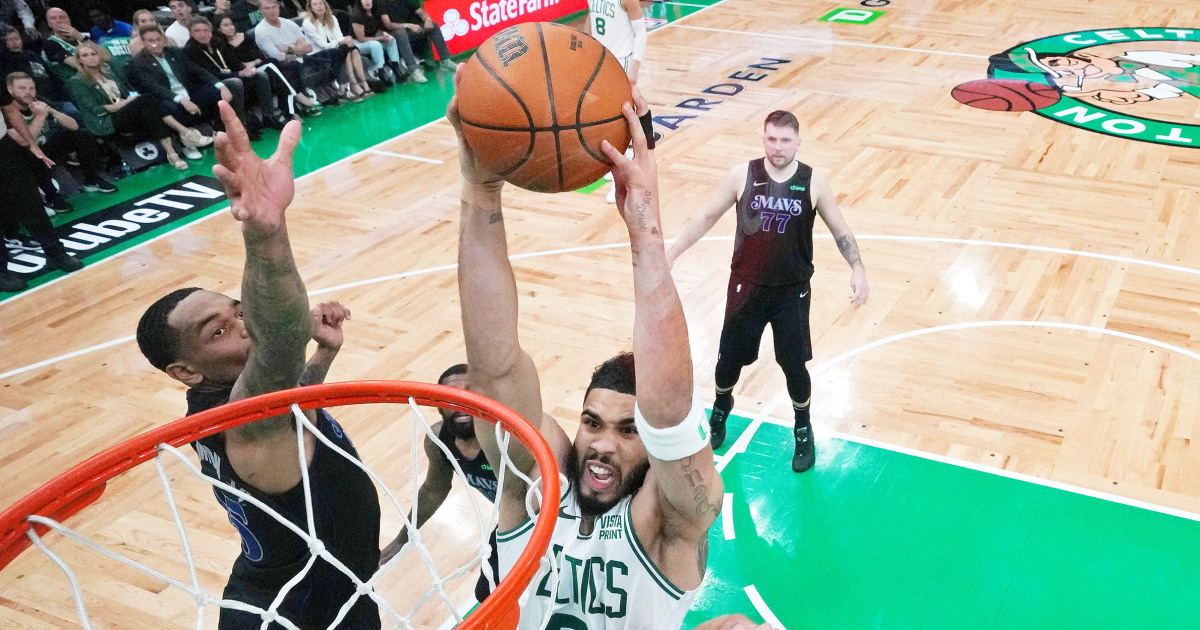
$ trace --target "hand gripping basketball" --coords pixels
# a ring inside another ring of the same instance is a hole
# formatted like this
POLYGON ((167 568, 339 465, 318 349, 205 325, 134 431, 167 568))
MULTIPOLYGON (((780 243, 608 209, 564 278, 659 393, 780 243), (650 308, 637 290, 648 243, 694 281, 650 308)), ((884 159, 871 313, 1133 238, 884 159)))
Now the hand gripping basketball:
POLYGON ((458 98, 457 94, 463 71, 463 65, 459 64, 456 68, 454 79, 456 94, 450 101, 447 107, 446 117, 454 129, 458 140, 459 148, 460 168, 464 181, 473 184, 498 189, 503 186, 504 180, 481 165, 463 136, 461 118, 458 108, 458 98))
POLYGON ((649 110, 638 89, 633 89, 633 104, 625 103, 622 107, 622 113, 628 125, 632 141, 633 156, 632 160, 625 157, 624 153, 605 140, 601 144, 601 149, 612 165, 617 207, 628 227, 632 239, 640 235, 648 235, 655 238, 661 238, 657 184, 656 165, 653 152, 648 146, 646 137, 638 116, 649 110))
POLYGON ((293 154, 301 136, 301 124, 296 121, 289 122, 282 131, 277 149, 269 159, 263 160, 253 151, 247 133, 230 105, 222 101, 218 105, 226 131, 218 134, 215 144, 218 163, 212 170, 221 182, 230 201, 231 211, 235 219, 242 222, 244 234, 262 238, 273 234, 284 226, 284 214, 294 197, 293 154))

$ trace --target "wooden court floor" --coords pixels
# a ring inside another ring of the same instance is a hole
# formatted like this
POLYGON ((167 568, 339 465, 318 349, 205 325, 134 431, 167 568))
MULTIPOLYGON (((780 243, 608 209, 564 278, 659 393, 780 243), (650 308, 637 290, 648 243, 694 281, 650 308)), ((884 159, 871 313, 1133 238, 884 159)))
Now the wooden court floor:
MULTIPOLYGON (((651 33, 641 88, 666 125, 658 156, 664 230, 672 237, 706 201, 728 166, 761 156, 761 120, 773 109, 789 109, 802 121, 800 159, 826 172, 859 243, 871 286, 870 302, 856 310, 849 304, 848 269, 819 225, 813 286, 813 421, 818 438, 836 432, 1192 514, 1200 514, 1200 364, 1200 248, 1193 244, 1200 225, 1200 149, 1151 143, 1086 131, 1031 113, 1000 113, 962 106, 949 96, 955 85, 987 77, 988 57, 1021 43, 1073 31, 1198 25, 1200 8, 1183 0, 1064 2, 895 0, 870 25, 819 22, 840 3, 781 0, 727 0, 651 33), (762 74, 732 93, 731 73, 762 74)), ((336 299, 353 310, 345 344, 328 380, 395 379, 429 381, 463 356, 455 275, 458 187, 454 134, 443 120, 379 145, 382 151, 444 161, 440 165, 366 152, 300 180, 289 219, 293 248, 313 302, 336 299)), ((631 342, 632 286, 624 227, 603 193, 540 195, 509 188, 503 199, 521 299, 521 336, 541 371, 545 407, 573 433, 590 369, 631 342)), ((6 505, 101 448, 183 415, 183 388, 150 367, 129 341, 0 379, 0 502, 6 505)), ((0 374, 129 336, 146 305, 173 288, 196 285, 236 296, 243 259, 240 232, 228 212, 222 213, 0 307, 0 374)), ((692 333, 697 386, 710 399, 734 224, 728 215, 674 267, 692 333)), ((141 557, 156 557, 174 534, 173 525, 145 504, 158 490, 151 473, 111 489, 107 499, 80 519, 81 526, 141 557)), ((38 593, 65 583, 56 567, 29 553, 0 576, 0 625, 6 628, 76 628, 73 606, 65 594, 48 604, 38 593)), ((124 584, 104 573, 88 582, 101 627, 178 627, 188 600, 154 595, 163 585, 147 578, 124 584)), ((389 426, 390 412, 362 412, 342 421, 366 460, 399 489, 410 483, 407 432, 389 426)), ((202 573, 218 589, 237 548, 236 537, 204 487, 184 491, 184 506, 205 540, 202 573)), ((734 396, 742 414, 788 418, 783 376, 773 362, 768 335, 759 363, 745 370, 734 396)), ((458 523, 470 509, 466 492, 457 487, 447 508, 426 527, 437 551, 459 558, 476 533, 458 523)), ((1200 101, 1186 93, 1169 103, 1148 103, 1170 120, 1197 121, 1200 101)), ((468 579, 453 586, 455 602, 467 597, 468 579)), ((1200 54, 1200 42, 1171 48, 1200 54)))

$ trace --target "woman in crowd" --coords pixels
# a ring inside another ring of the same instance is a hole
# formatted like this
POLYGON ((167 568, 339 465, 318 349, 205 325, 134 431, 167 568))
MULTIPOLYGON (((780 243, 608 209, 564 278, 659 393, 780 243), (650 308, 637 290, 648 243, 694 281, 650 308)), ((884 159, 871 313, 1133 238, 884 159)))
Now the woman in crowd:
POLYGON ((343 35, 340 26, 325 0, 308 0, 306 11, 307 16, 302 25, 305 34, 313 44, 317 51, 338 51, 339 56, 345 57, 343 62, 346 81, 342 97, 355 102, 372 95, 362 63, 362 59, 353 37, 343 35))
POLYGON ((189 59, 219 79, 240 78, 245 86, 245 105, 247 116, 251 121, 247 131, 252 141, 261 138, 259 131, 265 122, 271 122, 273 111, 273 99, 269 79, 264 76, 259 80, 254 63, 246 63, 239 60, 237 51, 220 37, 214 37, 212 23, 201 15, 192 18, 189 28, 190 39, 183 49, 189 59), (260 107, 263 122, 254 119, 250 114, 251 109, 256 103, 260 107))
POLYGON ((396 82, 400 82, 408 74, 402 69, 396 40, 383 27, 381 9, 371 0, 357 0, 349 13, 357 46, 361 52, 371 58, 377 68, 383 68, 385 64, 385 52, 387 66, 391 68, 396 82))
MULTIPOLYGON (((228 14, 215 14, 213 19, 217 32, 214 37, 222 39, 234 50, 239 61, 248 64, 252 64, 256 72, 256 81, 260 78, 269 78, 272 83, 274 94, 278 97, 281 104, 279 108, 272 107, 272 115, 280 117, 284 114, 277 114, 279 109, 286 109, 289 117, 298 119, 292 103, 298 103, 314 115, 319 115, 315 101, 296 88, 303 88, 298 66, 293 64, 281 66, 263 58, 260 50, 254 42, 239 30, 233 17, 228 14)), ((286 120, 272 120, 272 125, 281 127, 286 120)))
MULTIPOLYGON (((129 46, 129 50, 130 56, 136 56, 144 49, 144 45, 139 35, 139 31, 142 26, 157 25, 161 27, 151 11, 143 9, 136 11, 133 15, 133 32, 130 39, 129 46)), ((174 42, 169 38, 166 38, 166 46, 175 46, 174 42)))
POLYGON ((182 137, 184 154, 190 159, 198 159, 202 156, 194 147, 212 142, 194 129, 187 128, 170 116, 163 116, 154 100, 145 95, 131 96, 127 87, 102 62, 98 46, 89 41, 76 48, 75 56, 80 65, 79 73, 68 81, 67 89, 78 106, 85 128, 96 137, 107 137, 117 133, 130 133, 157 141, 165 152, 169 163, 178 170, 186 170, 188 166, 175 150, 170 131, 175 130, 182 137))

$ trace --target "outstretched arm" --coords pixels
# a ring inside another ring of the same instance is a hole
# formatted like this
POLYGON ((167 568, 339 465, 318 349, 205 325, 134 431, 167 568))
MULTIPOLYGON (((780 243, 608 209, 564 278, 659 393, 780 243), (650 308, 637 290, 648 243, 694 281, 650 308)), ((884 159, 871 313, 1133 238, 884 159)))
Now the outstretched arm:
MULTIPOLYGON (((518 303, 515 279, 508 255, 501 203, 503 180, 479 166, 462 135, 456 97, 448 105, 447 116, 458 134, 462 179, 458 282, 469 377, 471 390, 507 405, 538 428, 558 455, 564 453, 568 442, 565 434, 556 422, 543 414, 539 379, 533 360, 520 346, 517 327, 518 303)), ((510 475, 505 482, 500 511, 500 525, 502 532, 526 520, 524 505, 524 486, 510 475)), ((498 467, 502 461, 492 425, 486 421, 476 420, 476 432, 488 460, 498 467)), ((520 470, 527 473, 534 468, 533 458, 515 438, 508 447, 508 455, 520 470)), ((462 68, 454 77, 457 84, 462 68)))
POLYGON ((741 178, 745 170, 744 166, 738 166, 726 172, 719 185, 718 189, 705 207, 693 217, 667 253, 668 265, 673 265, 680 255, 697 242, 713 227, 723 214, 737 202, 737 194, 744 182, 741 178))
MULTIPOLYGON (((602 146, 612 163, 618 205, 629 232, 633 259, 635 316, 633 339, 637 388, 637 406, 647 423, 656 430, 679 426, 693 408, 693 380, 690 348, 684 312, 671 275, 661 231, 655 162, 633 108, 627 104, 623 110, 633 136, 634 160, 626 160, 620 151, 606 143, 602 146)), ((682 543, 692 555, 682 576, 700 581, 695 574, 698 541, 707 540, 707 530, 719 512, 723 485, 713 463, 713 452, 706 439, 701 449, 688 456, 668 461, 651 456, 647 487, 655 489, 656 510, 639 510, 640 515, 655 511, 662 516, 654 531, 669 532, 672 539, 660 547, 658 561, 666 561, 668 577, 682 575, 672 569, 679 558, 665 558, 663 554, 672 555, 679 550, 663 551, 672 543, 682 543)), ((639 495, 634 501, 649 501, 639 495)), ((641 100, 635 90, 635 101, 641 100)))
MULTIPOLYGON (((277 151, 265 161, 252 152, 247 135, 232 108, 226 103, 218 103, 227 132, 219 134, 216 142, 218 163, 213 170, 225 188, 234 218, 241 222, 246 254, 241 300, 251 347, 245 368, 232 388, 231 401, 294 387, 303 371, 305 348, 311 332, 307 295, 293 258, 285 222, 285 211, 293 198, 292 154, 300 139, 300 123, 290 123, 282 132, 277 151)), ((232 436, 255 438, 277 431, 280 425, 290 426, 288 416, 249 424, 227 432, 232 436)))
POLYGON ((861 260, 855 238, 846 223, 836 203, 829 183, 823 174, 814 171, 812 181, 816 210, 830 231, 842 255, 850 266, 852 271, 851 284, 851 300, 855 307, 860 306, 868 300, 869 288, 864 265, 861 260))

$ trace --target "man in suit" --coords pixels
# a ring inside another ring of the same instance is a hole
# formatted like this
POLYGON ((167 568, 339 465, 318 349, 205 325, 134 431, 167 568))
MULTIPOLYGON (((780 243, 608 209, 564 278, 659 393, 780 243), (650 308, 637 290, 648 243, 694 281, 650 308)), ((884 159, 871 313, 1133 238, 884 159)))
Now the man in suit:
POLYGON ((145 46, 127 70, 129 81, 139 93, 148 94, 158 102, 162 113, 170 115, 187 127, 199 121, 211 121, 220 129, 220 120, 217 115, 217 102, 222 101, 229 103, 242 121, 246 120, 242 81, 236 77, 219 79, 189 59, 181 49, 165 47, 166 38, 157 26, 146 26, 139 29, 139 35, 145 46))

